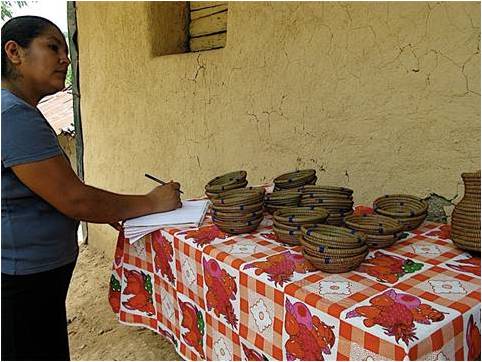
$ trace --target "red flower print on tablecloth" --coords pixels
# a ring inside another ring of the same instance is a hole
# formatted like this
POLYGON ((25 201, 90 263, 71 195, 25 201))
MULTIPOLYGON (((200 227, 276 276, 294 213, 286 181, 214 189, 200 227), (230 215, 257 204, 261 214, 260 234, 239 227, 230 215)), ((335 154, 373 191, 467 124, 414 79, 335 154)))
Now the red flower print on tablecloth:
POLYGON ((379 251, 375 251, 374 257, 365 260, 358 269, 359 272, 367 274, 374 277, 381 282, 394 283, 398 282, 399 278, 409 273, 413 273, 422 269, 423 267, 423 263, 418 263, 411 260, 396 256, 383 253, 379 251))
POLYGON ((150 276, 141 271, 124 269, 124 274, 126 278, 127 284, 123 292, 124 295, 134 295, 121 304, 129 310, 138 310, 152 316, 155 312, 152 295, 152 281, 150 276))
POLYGON ((366 306, 359 306, 347 313, 346 318, 350 318, 361 317, 365 318, 363 322, 365 326, 369 328, 378 325, 384 329, 386 335, 395 337, 396 342, 399 343, 400 338, 408 346, 409 341, 418 340, 415 328, 415 323, 426 324, 442 321, 445 317, 444 313, 439 311, 427 304, 422 303, 418 297, 402 293, 397 293, 394 289, 390 289, 381 294, 370 299, 370 305, 366 306))
POLYGON ((267 257, 266 261, 258 261, 244 265, 244 269, 256 268, 255 274, 259 275, 265 272, 268 276, 268 280, 280 285, 281 286, 285 283, 290 281, 294 272, 301 273, 305 273, 315 271, 315 267, 304 259, 302 255, 298 254, 294 254, 289 251, 285 251, 285 252, 267 257))
POLYGON ((285 348, 287 360, 324 360, 323 354, 331 354, 331 350, 335 342, 335 335, 333 331, 334 326, 330 326, 321 321, 319 317, 311 314, 310 310, 301 302, 297 302, 293 304, 287 299, 286 302, 285 329, 289 336, 289 338, 284 346, 285 348))
POLYGON ((443 224, 439 229, 431 231, 424 235, 429 236, 433 236, 443 240, 450 239, 451 230, 451 226, 448 224, 443 224))
POLYGON ((451 262, 456 263, 460 264, 459 265, 451 264, 445 264, 449 267, 455 270, 473 274, 473 275, 480 276, 481 274, 481 261, 479 257, 468 257, 470 258, 455 260, 451 262))
POLYGON ((248 348, 244 343, 241 343, 247 361, 268 361, 268 358, 259 352, 253 349, 248 348))
POLYGON ((154 261, 156 272, 160 272, 162 276, 166 277, 172 283, 174 283, 175 279, 172 269, 171 264, 174 254, 172 244, 162 235, 160 231, 156 231, 152 233, 152 244, 155 254, 154 261))
POLYGON ((261 233, 260 235, 264 238, 269 240, 278 241, 278 240, 274 232, 271 232, 267 233, 261 233))
POLYGON ((203 344, 203 337, 205 333, 205 325, 202 313, 199 310, 196 306, 188 302, 184 302, 179 299, 178 298, 180 309, 182 312, 182 321, 181 326, 187 330, 188 332, 182 333, 182 337, 187 344, 196 350, 202 359, 205 359, 203 344))
POLYGON ((227 271, 222 269, 216 260, 212 259, 208 261, 203 259, 204 278, 207 288, 206 299, 207 309, 209 310, 213 309, 217 317, 223 315, 228 323, 235 329, 238 321, 231 301, 236 299, 237 288, 235 278, 230 275, 227 271))
POLYGON ((214 223, 209 225, 202 226, 195 230, 184 231, 179 233, 178 235, 185 235, 185 239, 194 239, 195 244, 202 246, 209 244, 216 239, 225 239, 231 235, 225 233, 218 228, 214 223))
POLYGON ((481 335, 480 330, 474 321, 473 315, 470 315, 467 326, 466 340, 468 347, 468 352, 467 359, 470 361, 480 361, 481 357, 481 335))
POLYGON ((372 208, 365 206, 363 206, 359 205, 361 206, 356 206, 354 209, 353 215, 359 216, 360 215, 366 215, 373 214, 373 212, 374 212, 372 208))
POLYGON ((121 286, 120 282, 113 273, 110 280, 109 287, 109 293, 108 300, 109 298, 109 303, 114 313, 118 314, 120 309, 121 291, 121 286))

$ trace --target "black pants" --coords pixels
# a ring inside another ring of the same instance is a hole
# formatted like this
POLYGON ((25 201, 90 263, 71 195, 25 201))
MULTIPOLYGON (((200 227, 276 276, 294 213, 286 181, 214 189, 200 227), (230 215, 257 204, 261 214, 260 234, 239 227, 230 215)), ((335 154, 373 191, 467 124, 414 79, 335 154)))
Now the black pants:
POLYGON ((8 275, 1 273, 1 360, 70 360, 65 303, 69 285, 75 264, 75 262, 50 271, 27 275, 8 275))

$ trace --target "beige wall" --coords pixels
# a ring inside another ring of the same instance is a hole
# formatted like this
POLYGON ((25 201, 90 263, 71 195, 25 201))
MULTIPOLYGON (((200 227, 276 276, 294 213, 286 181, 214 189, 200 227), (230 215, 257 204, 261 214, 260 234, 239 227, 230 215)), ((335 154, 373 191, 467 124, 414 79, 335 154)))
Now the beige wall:
MULTIPOLYGON (((88 183, 120 193, 143 193, 155 185, 142 175, 149 172, 161 178, 179 180, 187 197, 203 194, 203 185, 212 177, 230 170, 245 169, 251 184, 260 183, 295 168, 317 168, 320 184, 343 185, 353 189, 356 203, 369 203, 383 193, 408 193, 425 196, 432 191, 451 199, 460 189, 460 172, 480 169, 480 3, 312 3, 247 3, 229 3, 227 48, 212 51, 151 57, 152 40, 157 28, 149 3, 112 3, 78 2, 81 107, 85 148, 85 178, 88 183)), ((109 227, 90 224, 89 243, 110 253, 113 249, 116 234, 109 227)))

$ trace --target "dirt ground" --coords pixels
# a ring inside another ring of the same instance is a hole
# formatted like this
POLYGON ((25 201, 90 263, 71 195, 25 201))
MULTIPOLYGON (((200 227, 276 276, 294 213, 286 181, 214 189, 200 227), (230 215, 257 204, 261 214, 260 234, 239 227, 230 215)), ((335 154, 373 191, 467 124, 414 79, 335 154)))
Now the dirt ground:
POLYGON ((80 248, 79 258, 73 276, 67 299, 67 311, 69 323, 69 331, 71 360, 183 360, 175 351, 174 346, 163 337, 146 328, 123 325, 118 322, 110 307, 107 297, 112 261, 84 244, 80 248))

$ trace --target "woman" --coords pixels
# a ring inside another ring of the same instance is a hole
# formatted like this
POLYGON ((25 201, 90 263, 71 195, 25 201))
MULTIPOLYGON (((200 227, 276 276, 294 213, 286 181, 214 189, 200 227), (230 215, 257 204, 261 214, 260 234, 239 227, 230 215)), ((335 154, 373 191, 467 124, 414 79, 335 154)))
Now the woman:
POLYGON ((116 225, 121 220, 151 213, 168 211, 180 207, 179 184, 173 182, 155 188, 146 195, 120 195, 86 185, 74 173, 65 154, 59 145, 54 131, 36 107, 42 98, 63 89, 68 66, 70 62, 64 37, 58 27, 47 19, 33 16, 24 16, 10 19, 2 28, 2 102, 1 143, 2 165, 2 230, 1 234, 2 256, 2 328, 1 360, 69 360, 69 354, 65 302, 69 284, 78 254, 77 237, 78 220, 116 225))

